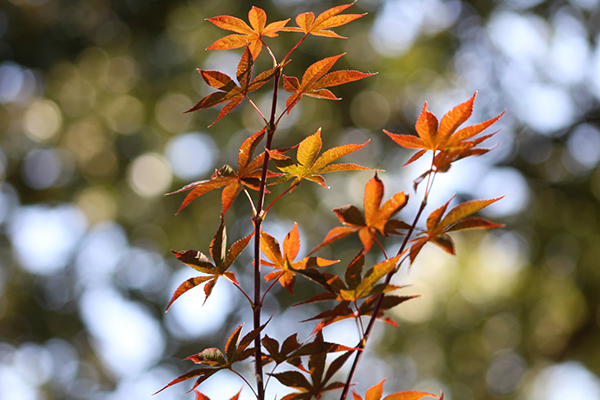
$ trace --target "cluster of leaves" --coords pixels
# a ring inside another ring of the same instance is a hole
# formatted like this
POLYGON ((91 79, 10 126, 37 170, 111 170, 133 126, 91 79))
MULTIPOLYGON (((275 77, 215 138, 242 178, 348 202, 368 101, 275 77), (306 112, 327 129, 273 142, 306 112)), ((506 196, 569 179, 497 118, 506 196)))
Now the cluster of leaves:
MULTIPOLYGON (((265 11, 253 6, 248 15, 249 24, 235 17, 221 16, 207 19, 218 27, 235 32, 216 41, 208 49, 224 50, 245 47, 236 73, 237 83, 223 72, 199 70, 205 82, 217 91, 206 96, 188 112, 223 105, 214 124, 247 99, 264 121, 264 128, 245 139, 240 147, 237 172, 228 164, 217 170, 209 179, 192 183, 174 192, 189 191, 178 212, 206 193, 222 187, 221 223, 209 247, 210 259, 198 250, 173 251, 177 259, 202 274, 187 280, 178 287, 167 307, 190 289, 203 285, 206 298, 210 296, 218 278, 222 277, 236 287, 249 303, 254 323, 253 329, 242 338, 240 326, 230 335, 224 349, 208 348, 185 359, 204 366, 178 377, 161 390, 180 382, 196 378, 192 391, 218 371, 229 370, 239 375, 260 400, 265 398, 263 364, 275 363, 271 377, 295 391, 284 396, 283 400, 320 398, 326 392, 342 389, 341 399, 345 399, 353 382, 353 374, 375 322, 379 320, 396 325, 385 313, 392 308, 418 296, 395 294, 403 288, 389 282, 405 261, 413 262, 425 244, 432 242, 453 255, 456 247, 448 233, 471 228, 495 228, 501 225, 471 215, 500 199, 466 201, 445 213, 452 199, 429 215, 424 230, 416 227, 427 202, 435 174, 447 172, 452 163, 466 157, 484 154, 491 149, 477 148, 478 144, 495 134, 476 137, 503 115, 459 129, 471 117, 475 96, 444 115, 441 121, 424 106, 416 124, 417 136, 384 132, 402 147, 419 150, 407 161, 406 166, 431 151, 431 167, 415 180, 415 187, 427 178, 424 198, 411 224, 395 217, 407 204, 409 197, 405 192, 396 193, 384 202, 384 184, 377 174, 366 183, 362 210, 351 204, 333 210, 343 226, 332 228, 321 243, 305 257, 297 260, 300 250, 300 236, 297 222, 281 243, 261 227, 270 207, 307 180, 328 188, 322 174, 350 170, 376 170, 351 163, 333 163, 338 159, 361 149, 369 143, 342 145, 322 152, 321 129, 291 148, 278 149, 271 147, 279 120, 306 96, 323 99, 339 100, 328 88, 368 77, 372 74, 346 70, 329 72, 343 54, 323 59, 309 66, 300 79, 282 74, 291 54, 309 35, 339 38, 331 29, 360 18, 363 14, 342 14, 352 3, 329 9, 316 17, 309 12, 298 15, 295 20, 298 27, 287 27, 288 19, 268 24, 265 11), (266 296, 277 282, 293 296, 297 276, 301 276, 317 284, 323 291, 297 305, 328 301, 335 304, 306 321, 318 321, 312 335, 303 342, 295 334, 281 341, 262 333, 268 323, 261 324, 261 307, 266 296), (228 247, 224 216, 243 190, 253 214, 254 230, 228 247), (310 255, 323 247, 356 232, 363 246, 345 269, 344 277, 334 274, 328 267, 340 262, 310 255), (358 343, 354 348, 324 341, 323 331, 327 326, 345 319, 356 320, 358 343), (252 290, 242 287, 230 269, 253 238, 254 242, 254 285, 252 290), (263 40, 278 36, 279 32, 296 32, 304 35, 280 62, 263 40), (273 105, 269 113, 263 113, 248 96, 273 80, 273 105), (275 67, 253 77, 254 61, 266 47, 275 67), (234 368, 236 364, 252 358, 255 366, 256 385, 252 385, 234 368), (396 236, 404 237, 396 254, 388 257, 381 241, 396 236), (290 181, 290 185, 265 207, 266 189, 290 181), (369 268, 365 268, 365 254, 378 248, 385 259, 369 268), (276 106, 280 85, 290 93, 284 110, 277 116, 276 106), (334 380, 334 376, 352 357, 354 361, 345 382, 334 380), (279 373, 274 370, 285 363, 290 369, 279 373), (343 353, 327 363, 327 354, 343 353), (271 267, 272 271, 263 275, 260 266, 271 267), (270 285, 263 290, 261 280, 266 280, 270 285), (255 155, 264 139, 264 150, 255 155), (295 157, 285 154, 296 149, 295 157)), ((406 391, 388 395, 385 399, 393 400, 438 397, 429 393, 406 391)), ((365 400, 380 400, 383 394, 383 381, 366 391, 365 400)), ((197 399, 208 399, 201 393, 196 391, 197 399)), ((353 393, 355 400, 363 400, 359 394, 353 393)), ((239 391, 231 400, 239 398, 239 391)))

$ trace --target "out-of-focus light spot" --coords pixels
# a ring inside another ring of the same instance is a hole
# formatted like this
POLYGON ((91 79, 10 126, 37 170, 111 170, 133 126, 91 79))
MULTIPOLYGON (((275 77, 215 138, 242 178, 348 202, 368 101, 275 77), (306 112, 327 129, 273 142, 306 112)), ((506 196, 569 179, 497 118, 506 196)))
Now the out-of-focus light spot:
POLYGON ((42 205, 22 207, 18 210, 10 222, 9 231, 11 242, 21 265, 30 272, 42 275, 49 275, 64 268, 70 257, 73 250, 86 230, 87 222, 82 212, 72 204, 64 204, 54 207, 42 205))
POLYGON ((26 382, 26 381, 13 367, 5 366, 1 363, 0 366, 0 398, 3 400, 35 400, 39 399, 38 394, 35 388, 26 382))
POLYGON ((24 84, 24 78, 22 70, 18 64, 11 62, 4 62, 0 64, 0 103, 8 103, 14 101, 18 96, 24 84))
POLYGON ((161 98, 156 105, 155 112, 156 118, 160 125, 166 130, 172 132, 179 132, 187 128, 193 118, 193 113, 183 113, 192 108, 193 104, 189 98, 181 94, 173 93, 169 93, 161 98))
POLYGON ((528 206, 530 198, 530 191, 527 182, 520 172, 515 169, 508 167, 493 168, 486 174, 482 178, 473 189, 473 193, 477 198, 490 199, 505 196, 505 197, 482 210, 485 215, 496 217, 503 216, 513 215, 519 212, 528 206))
POLYGON ((44 99, 34 102, 26 111, 23 120, 24 129, 26 134, 33 140, 37 142, 43 142, 53 138, 61 127, 62 123, 62 115, 60 109, 53 101, 44 99))
POLYGON ((593 10, 597 7, 598 3, 598 0, 570 0, 570 2, 577 5, 578 6, 587 10, 593 10))
MULTIPOLYGON (((150 394, 162 388, 169 382, 176 378, 178 375, 163 367, 158 367, 144 372, 138 376, 128 376, 120 379, 115 389, 109 392, 102 393, 100 398, 106 400, 128 400, 146 397, 158 400, 180 400, 187 397, 191 398, 194 396, 184 396, 190 387, 184 383, 170 387, 166 390, 154 395, 150 396, 150 394)), ((200 391, 204 392, 205 383, 203 383, 200 391)), ((208 382, 216 378, 214 375, 208 382)), ((213 399, 220 398, 217 394, 213 399)))
POLYGON ((427 321, 432 318, 438 309, 436 299, 436 294, 429 285, 417 282, 411 289, 409 294, 405 289, 401 295, 414 295, 418 293, 419 297, 411 300, 410 302, 393 308, 390 312, 400 319, 413 323, 422 323, 427 321))
POLYGON ((120 258, 124 253, 128 247, 128 243, 126 234, 123 228, 119 225, 113 222, 106 222, 94 226, 86 236, 78 248, 75 264, 79 283, 85 286, 92 285, 102 285, 110 281, 120 258))
POLYGON ((506 312, 494 316, 488 319, 483 327, 482 338, 484 344, 489 352, 492 353, 499 350, 515 347, 520 343, 522 328, 518 319, 511 313, 506 312))
POLYGON ((35 149, 28 154, 25 158, 23 166, 23 177, 26 184, 32 188, 37 189, 44 189, 65 184, 72 175, 74 167, 72 159, 69 153, 58 149, 35 149))
MULTIPOLYGON (((230 313, 233 305, 232 297, 239 294, 233 292, 231 284, 224 279, 219 279, 208 300, 204 304, 205 296, 202 284, 186 292, 173 303, 166 316, 167 326, 174 336, 183 339, 191 339, 212 334, 220 328, 230 313)), ((169 297, 185 280, 202 274, 187 267, 173 274, 169 291, 169 297)))
POLYGON ((100 222, 114 220, 117 214, 118 208, 115 197, 111 192, 104 188, 95 186, 91 187, 87 187, 77 194, 75 198, 75 202, 79 208, 83 211, 91 226, 100 222))
POLYGON ((120 294, 108 286, 95 289, 89 289, 83 295, 80 302, 80 307, 83 320, 94 339, 93 343, 99 355, 109 368, 119 375, 129 376, 138 374, 152 365, 161 358, 165 345, 158 322, 151 315, 147 310, 137 303, 124 299, 120 294))
POLYGON ((446 29, 452 25, 460 13, 461 4, 457 1, 449 1, 443 2, 436 0, 387 0, 378 15, 373 25, 371 41, 376 50, 385 56, 398 56, 404 53, 411 47, 421 31, 428 34, 435 34, 446 29))
POLYGON ((219 151, 214 141, 209 135, 199 132, 194 132, 176 136, 167 143, 165 150, 165 156, 169 163, 175 175, 180 179, 185 180, 194 179, 203 176, 213 168, 215 160, 219 158, 219 151))
POLYGON ((567 144, 568 151, 575 161, 583 167, 586 171, 595 167, 600 162, 600 131, 595 126, 588 124, 582 124, 577 126, 572 134, 568 137, 567 144))
MULTIPOLYGON (((241 56, 237 52, 233 51, 220 51, 216 52, 212 52, 208 54, 204 62, 204 70, 215 70, 220 71, 226 74, 235 80, 237 68, 241 56)), ((199 73, 198 76, 203 83, 202 77, 201 79, 199 73)))
POLYGON ((499 235, 494 233, 487 233, 481 242, 479 248, 479 254, 482 258, 480 262, 485 268, 501 275, 513 275, 521 270, 527 264, 529 257, 529 248, 527 243, 523 237, 516 233, 508 231, 499 235))
POLYGON ((55 72, 55 75, 62 75, 63 79, 60 82, 60 89, 58 95, 58 100, 65 114, 71 117, 77 117, 88 114, 90 111, 94 111, 97 97, 96 89, 90 81, 81 77, 77 69, 71 66, 60 65, 55 69, 61 72, 55 72), (71 69, 71 73, 67 72, 71 69), (62 68, 66 71, 61 71, 62 68))
POLYGON ((119 263, 120 267, 117 274, 121 282, 130 288, 150 292, 163 292, 168 276, 168 269, 162 257, 158 253, 135 247, 128 250, 123 256, 119 263))
POLYGON ((511 7, 517 9, 521 10, 533 7, 537 5, 542 2, 544 1, 542 0, 504 0, 505 3, 511 7))
POLYGON ((133 132, 138 129, 144 118, 144 111, 143 104, 135 97, 127 95, 123 95, 115 99, 106 107, 105 116, 109 125, 114 131, 127 134, 133 132))
POLYGON ((351 113, 352 119, 357 126, 362 128, 375 130, 385 126, 390 116, 391 110, 388 102, 381 94, 370 91, 362 92, 353 99, 351 106, 351 113))
POLYGON ((115 93, 127 93, 135 84, 139 76, 139 67, 134 59, 129 56, 120 56, 112 59, 108 62, 105 74, 103 78, 106 88, 115 93))
POLYGON ((400 56, 410 48, 414 42, 419 32, 419 27, 423 17, 419 12, 413 1, 387 1, 377 16, 373 25, 371 43, 380 54, 388 56, 400 56))
POLYGON ((131 163, 127 172, 128 183, 136 193, 143 197, 153 197, 164 194, 168 189, 172 180, 171 168, 165 158, 159 154, 155 153, 148 153, 138 157, 131 163))
POLYGON ((559 13, 555 18, 555 30, 550 51, 550 58, 551 62, 546 64, 548 69, 548 75, 557 81, 572 84, 583 81, 587 75, 590 63, 590 50, 586 30, 577 19, 566 13, 559 13))
POLYGON ((79 361, 77 352, 69 342, 56 338, 51 338, 46 344, 46 348, 50 355, 53 367, 52 370, 52 382, 64 385, 71 385, 75 380, 78 371, 79 361))
POLYGON ((19 204, 19 199, 18 194, 16 190, 13 186, 9 184, 4 182, 0 182, 0 224, 4 223, 11 214, 18 208, 19 204))
POLYGON ((540 59, 546 57, 549 39, 549 29, 542 18, 531 15, 521 15, 510 12, 502 11, 491 16, 487 29, 494 44, 506 54, 514 59, 524 62, 540 59))
POLYGON ((558 87, 546 85, 533 85, 521 92, 522 96, 517 99, 517 110, 520 118, 534 129, 544 134, 548 134, 569 126, 575 117, 575 107, 572 99, 566 91, 558 87))
POLYGON ((528 397, 529 400, 536 400, 540 399, 551 400, 578 400, 584 398, 588 400, 600 400, 600 379, 594 374, 587 369, 581 363, 573 361, 569 361, 563 363, 550 366, 541 371, 534 380, 533 389, 528 397))
POLYGON ((45 347, 31 343, 24 343, 15 353, 14 360, 14 364, 17 370, 20 372, 21 376, 26 377, 27 381, 34 386, 41 386, 49 380, 52 374, 52 359, 50 354, 45 347))
POLYGON ((526 364, 522 357, 511 351, 502 351, 493 360, 489 366, 486 375, 486 382, 488 386, 488 390, 495 396, 499 397, 508 395, 512 393, 517 389, 522 378, 526 370, 526 364))

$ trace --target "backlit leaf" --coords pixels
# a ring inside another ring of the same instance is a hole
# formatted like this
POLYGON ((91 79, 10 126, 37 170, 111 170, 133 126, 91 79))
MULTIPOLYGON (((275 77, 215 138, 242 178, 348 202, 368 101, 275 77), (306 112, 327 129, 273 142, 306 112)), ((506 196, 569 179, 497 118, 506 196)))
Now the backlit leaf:
POLYGON ((430 150, 437 156, 436 152, 451 153, 451 155, 438 158, 431 172, 446 172, 449 168, 451 163, 468 156, 485 154, 489 149, 474 149, 479 143, 495 134, 491 134, 481 138, 470 140, 496 122, 504 113, 482 123, 469 126, 458 130, 460 126, 468 120, 472 113, 474 102, 477 92, 469 100, 455 107, 444 115, 440 123, 435 115, 428 110, 426 101, 415 127, 418 136, 402 134, 396 134, 383 130, 387 135, 397 143, 405 148, 420 149, 405 165, 410 164, 420 158, 425 152, 430 150))
POLYGON ((366 14, 348 14, 338 15, 342 12, 353 5, 355 3, 351 3, 334 7, 323 12, 316 19, 312 12, 308 12, 300 14, 296 17, 295 21, 298 27, 290 27, 282 29, 289 32, 300 32, 317 36, 340 38, 346 38, 339 35, 329 29, 344 25, 365 15, 366 14))
POLYGON ((369 251, 375 241, 377 233, 387 237, 390 234, 400 234, 397 229, 408 229, 409 225, 398 219, 392 219, 391 217, 400 211, 406 204, 408 200, 408 196, 403 192, 395 194, 381 206, 384 192, 384 184, 379 178, 377 174, 366 183, 364 194, 364 206, 365 214, 364 218, 356 206, 348 205, 333 210, 340 221, 345 226, 334 228, 327 234, 325 238, 316 248, 311 251, 311 254, 324 246, 351 234, 357 231, 365 252, 369 251))
POLYGON ((182 283, 176 290, 173 295, 167 307, 165 312, 168 311, 173 302, 183 294, 189 290, 209 280, 214 278, 211 276, 201 276, 197 277, 190 278, 182 283))
POLYGON ((265 11, 257 7, 252 7, 248 14, 248 18, 250 26, 240 19, 232 16, 219 16, 206 19, 220 28, 236 32, 236 34, 226 36, 218 40, 208 47, 209 50, 223 50, 239 48, 247 45, 254 59, 259 55, 262 49, 262 37, 274 37, 278 36, 277 32, 281 30, 287 23, 289 19, 274 22, 266 26, 267 17, 265 11))
POLYGON ((335 100, 340 100, 333 93, 325 88, 339 85, 359 80, 375 74, 363 73, 358 71, 346 70, 337 71, 327 74, 337 60, 345 54, 341 54, 336 56, 326 58, 316 62, 307 68, 303 75, 301 84, 297 78, 283 75, 284 89, 293 94, 286 100, 286 109, 288 114, 295 105, 301 100, 302 96, 307 95, 311 97, 335 100))

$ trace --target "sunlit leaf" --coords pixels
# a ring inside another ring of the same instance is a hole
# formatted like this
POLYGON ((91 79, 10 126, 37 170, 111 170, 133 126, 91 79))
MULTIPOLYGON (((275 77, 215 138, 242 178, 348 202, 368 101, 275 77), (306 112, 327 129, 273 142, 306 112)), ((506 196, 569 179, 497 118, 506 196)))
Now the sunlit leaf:
POLYGON ((345 54, 341 54, 336 56, 326 58, 315 63, 308 67, 303 75, 301 84, 297 78, 284 75, 283 78, 285 90, 292 93, 288 98, 286 102, 286 108, 288 115, 291 110, 301 99, 305 95, 312 97, 333 100, 340 100, 332 92, 324 88, 336 86, 365 78, 374 74, 348 70, 337 71, 327 74, 338 59, 345 54))
POLYGON ((364 194, 364 206, 365 214, 364 218, 356 206, 349 205, 339 208, 333 210, 340 221, 344 226, 334 228, 327 234, 325 238, 316 248, 311 251, 311 254, 323 247, 329 244, 353 233, 358 232, 359 237, 363 245, 365 253, 369 251, 373 245, 377 233, 386 236, 393 234, 400 234, 399 229, 409 229, 409 225, 398 219, 391 218, 405 206, 408 200, 408 196, 403 192, 395 194, 381 206, 384 190, 384 184, 375 173, 375 177, 368 181, 365 187, 364 194))
POLYGON ((281 30, 287 23, 290 19, 278 21, 266 25, 267 17, 263 9, 256 7, 252 7, 248 14, 248 19, 250 26, 240 19, 232 16, 219 16, 206 19, 220 28, 231 31, 236 32, 236 34, 229 35, 216 41, 206 49, 211 50, 223 50, 239 48, 247 45, 254 59, 261 53, 263 43, 262 37, 274 37, 278 36, 277 32, 281 30))
POLYGON ((346 14, 338 15, 355 3, 351 3, 334 7, 323 12, 316 19, 312 12, 308 12, 300 14, 296 17, 295 21, 298 27, 289 27, 282 29, 289 32, 300 32, 317 36, 340 38, 344 38, 329 29, 344 25, 367 14, 346 14))

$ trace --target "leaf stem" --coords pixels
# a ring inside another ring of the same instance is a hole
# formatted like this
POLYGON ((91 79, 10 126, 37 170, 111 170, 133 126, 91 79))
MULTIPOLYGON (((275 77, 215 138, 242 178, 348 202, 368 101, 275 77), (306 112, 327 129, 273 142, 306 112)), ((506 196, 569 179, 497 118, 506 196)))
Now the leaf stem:
POLYGON ((276 284, 283 273, 283 271, 277 278, 273 279, 273 281, 265 291, 262 298, 261 299, 261 305, 262 305, 267 294, 275 285, 276 284))
POLYGON ((222 276, 234 285, 234 286, 240 290, 240 291, 249 302, 250 306, 253 307, 253 303, 252 300, 238 283, 231 279, 225 275, 222 276))
POLYGON ((258 113, 266 125, 268 122, 265 116, 264 115, 255 103, 247 96, 245 96, 246 98, 253 107, 258 113))
POLYGON ((291 190, 297 186, 297 185, 292 184, 290 187, 283 192, 275 199, 268 205, 264 211, 264 214, 266 214, 273 205, 285 195, 291 192, 291 190))
POLYGON ((241 378, 252 391, 257 398, 258 398, 258 396, 256 392, 252 386, 246 379, 245 377, 238 372, 233 369, 234 368, 229 368, 230 372, 231 371, 241 378))
POLYGON ((308 33, 305 33, 304 37, 291 49, 290 50, 283 59, 281 63, 285 63, 288 58, 292 53, 295 49, 297 49, 300 44, 308 37, 308 33))

